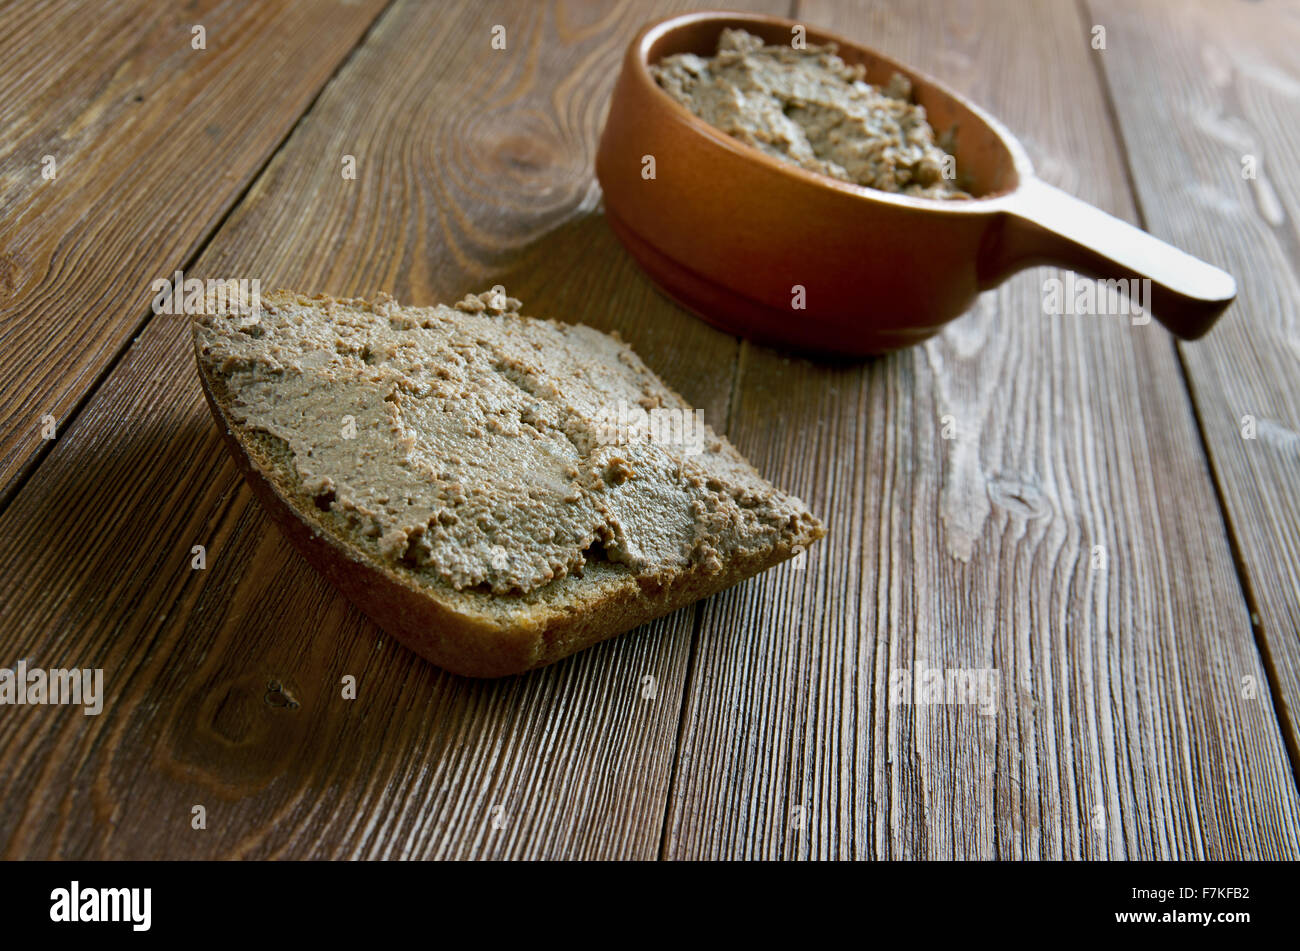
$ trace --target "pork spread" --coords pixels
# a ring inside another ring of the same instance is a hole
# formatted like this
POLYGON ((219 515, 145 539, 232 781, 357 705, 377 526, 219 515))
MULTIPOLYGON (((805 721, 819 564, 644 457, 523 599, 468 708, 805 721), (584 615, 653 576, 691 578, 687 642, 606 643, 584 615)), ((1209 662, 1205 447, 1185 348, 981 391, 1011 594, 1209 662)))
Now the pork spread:
POLYGON ((224 386, 226 411, 242 426, 273 435, 289 446, 298 485, 381 557, 462 588, 525 593, 582 568, 593 557, 624 564, 641 574, 698 565, 719 571, 732 555, 808 542, 822 530, 800 502, 766 483, 725 440, 720 439, 618 339, 589 327, 520 317, 519 303, 498 288, 448 307, 401 307, 387 297, 374 302, 310 298, 284 292, 266 296, 254 315, 216 313, 199 318, 196 332, 200 358, 224 386), (653 424, 666 414, 672 426, 653 424))
POLYGON ((690 53, 671 55, 650 68, 657 83, 673 98, 711 125, 777 159, 850 183, 916 197, 943 199, 970 198, 956 183, 956 162, 937 142, 923 107, 912 102, 911 81, 896 72, 884 89, 864 82, 864 67, 846 65, 833 44, 796 49, 793 45, 764 45, 762 39, 741 29, 723 30, 715 57, 703 57, 690 53))

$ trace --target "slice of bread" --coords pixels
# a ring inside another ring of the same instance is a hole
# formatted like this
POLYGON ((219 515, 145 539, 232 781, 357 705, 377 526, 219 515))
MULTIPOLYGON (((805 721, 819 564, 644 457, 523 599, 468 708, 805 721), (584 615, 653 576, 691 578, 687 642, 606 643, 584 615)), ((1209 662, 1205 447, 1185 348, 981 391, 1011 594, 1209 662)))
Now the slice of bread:
POLYGON ((504 677, 542 666, 728 587, 802 551, 825 531, 799 500, 772 487, 617 338, 587 327, 521 317, 518 302, 496 289, 449 307, 400 307, 388 297, 372 302, 276 292, 240 311, 240 301, 213 301, 194 325, 196 355, 205 396, 233 454, 265 508, 304 557, 372 620, 420 655, 455 674, 504 677))

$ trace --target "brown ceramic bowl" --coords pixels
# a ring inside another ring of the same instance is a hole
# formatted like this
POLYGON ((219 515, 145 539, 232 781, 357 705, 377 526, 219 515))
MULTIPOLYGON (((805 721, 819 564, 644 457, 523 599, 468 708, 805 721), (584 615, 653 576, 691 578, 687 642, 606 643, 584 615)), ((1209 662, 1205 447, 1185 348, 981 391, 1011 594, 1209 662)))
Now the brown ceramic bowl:
POLYGON ((919 199, 852 185, 778 161, 716 129, 670 98, 652 79, 647 65, 682 51, 711 56, 724 27, 741 27, 771 43, 790 43, 794 20, 738 13, 694 13, 663 19, 644 27, 626 53, 595 162, 610 225, 639 263, 671 297, 723 330, 771 344, 811 351, 858 355, 886 352, 925 340, 967 309, 977 294, 1031 264, 1059 264, 1102 279, 1150 278, 1150 294, 1140 302, 1175 334, 1191 340, 1205 333, 1237 293, 1233 277, 1037 179, 1021 145, 992 117, 923 74, 837 36, 807 28, 808 43, 835 42, 846 62, 864 64, 868 82, 884 85, 896 71, 908 77, 935 130, 953 130, 959 183, 977 197, 969 202, 919 199), (642 178, 644 156, 655 156, 655 178, 642 178), (804 309, 796 309, 796 285, 803 287, 804 309))

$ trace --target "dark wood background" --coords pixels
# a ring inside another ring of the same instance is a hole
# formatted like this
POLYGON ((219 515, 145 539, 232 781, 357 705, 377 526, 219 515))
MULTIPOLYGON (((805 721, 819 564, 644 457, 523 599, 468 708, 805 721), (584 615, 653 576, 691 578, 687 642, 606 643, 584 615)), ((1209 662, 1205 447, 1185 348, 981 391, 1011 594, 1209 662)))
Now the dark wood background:
POLYGON ((97 718, 70 707, 0 707, 0 854, 5 857, 1298 858, 1300 811, 1295 772, 1300 706, 1300 203, 1300 8, 1295 3, 1002 0, 939 3, 745 2, 851 36, 935 75, 995 113, 1021 138, 1043 178, 1229 269, 1241 298, 1204 341, 1178 345, 1160 326, 1041 315, 1042 269, 1006 282, 932 343, 878 360, 838 367, 786 356, 717 332, 661 297, 608 232, 591 164, 620 55, 640 24, 686 2, 233 2, 77 4, 53 0, 0 7, 0 666, 103 667, 108 700, 97 718), (433 303, 503 282, 533 312, 616 329, 770 477, 825 516, 830 534, 806 558, 538 673, 489 683, 454 678, 407 654, 327 587, 278 536, 242 483, 201 400, 184 318, 151 315, 149 283, 183 267, 188 276, 251 276, 273 286, 433 303), (997 667, 1004 691, 997 717, 960 706, 891 706, 889 672, 920 667, 997 667), (359 679, 357 700, 340 698, 345 674, 359 679), (507 26, 507 50, 489 46, 495 24, 507 26), (206 27, 207 50, 191 49, 192 25, 206 27), (191 828, 192 806, 206 807, 207 829, 191 828), (40 438, 44 415, 57 419, 57 439, 40 438), (57 178, 41 179, 43 156, 56 156, 57 178), (343 155, 356 156, 356 180, 341 176, 343 155), (208 566, 191 569, 191 547, 202 544, 208 566))

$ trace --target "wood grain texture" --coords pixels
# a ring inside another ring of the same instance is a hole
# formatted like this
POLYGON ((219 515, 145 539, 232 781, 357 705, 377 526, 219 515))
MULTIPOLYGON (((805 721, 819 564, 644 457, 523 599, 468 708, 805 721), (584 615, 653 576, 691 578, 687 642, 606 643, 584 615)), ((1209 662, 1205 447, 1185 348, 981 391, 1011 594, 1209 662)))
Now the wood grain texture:
MULTIPOLYGON (((812 549, 802 575, 790 567, 760 578, 761 597, 727 593, 707 603, 691 675, 664 850, 665 857, 1088 858, 1296 857, 1300 807, 1267 689, 1243 697, 1241 678, 1266 682, 1171 340, 1158 325, 1128 326, 1111 318, 1045 318, 1041 282, 1053 272, 1039 269, 1009 281, 932 343, 858 366, 831 369, 744 345, 729 434, 758 467, 828 517, 828 543, 812 549), (997 669, 1002 687, 996 717, 964 705, 892 704, 890 673, 920 669, 997 669), (1105 548, 1106 569, 1092 568, 1094 546, 1105 548)), ((1020 134, 1044 178, 1131 220, 1133 209, 1085 29, 1074 6, 1059 3, 845 4, 808 0, 797 16, 843 33, 938 76, 984 105, 1020 134)))
POLYGON ((1088 5, 1093 19, 1108 28, 1108 50, 1100 59, 1120 123, 1147 228, 1223 264, 1237 279, 1241 293, 1235 306, 1204 342, 1180 348, 1218 485, 1247 579, 1259 641, 1267 654, 1294 761, 1300 761, 1300 263, 1300 184, 1294 172, 1300 144, 1300 5, 1236 2, 1190 7, 1161 2, 1143 6, 1101 2, 1088 5), (1141 108, 1142 100, 1159 102, 1160 108, 1141 108))
MULTIPOLYGON (((8 708, 0 720, 0 857, 11 857, 1296 857, 1300 809, 1268 689, 1243 695, 1241 677, 1267 684, 1174 346, 1162 329, 1041 315, 1042 269, 1011 281, 928 346, 864 364, 828 366, 737 343, 660 298, 607 231, 590 164, 620 54, 640 23, 681 3, 395 2, 373 27, 197 258, 192 275, 260 278, 262 283, 431 303, 502 282, 533 312, 616 329, 769 476, 827 517, 831 535, 794 564, 540 672, 495 683, 459 680, 415 659, 338 598, 279 537, 236 474, 202 402, 182 318, 154 317, 0 515, 0 665, 104 667, 108 699, 98 718, 68 707, 8 708), (890 672, 921 667, 996 667, 1003 683, 996 717, 964 707, 891 705, 890 672), (358 699, 340 698, 344 675, 358 677, 358 699), (208 829, 191 829, 193 805, 206 805, 208 829), (507 27, 507 50, 489 46, 496 24, 507 27), (207 546, 207 569, 190 568, 196 544, 207 546), (357 158, 355 181, 341 177, 343 155, 357 158), (1095 545, 1108 553, 1105 571, 1089 565, 1095 545)), ((798 15, 876 45, 968 92, 1018 131, 1046 179, 1131 219, 1135 212, 1082 16, 1069 4, 991 1, 953 4, 805 4, 798 15)), ((0 60, 56 28, 33 16, 0 33, 0 60)), ((104 39, 78 68, 112 75, 121 49, 104 39)), ((166 274, 202 239, 159 256, 166 274)), ((55 309, 70 285, 55 283, 46 298, 55 309)))
POLYGON ((42 437, 42 416, 52 415, 61 427, 149 315, 150 285, 190 260, 382 7, 384 1, 239 3, 232 0, 204 0, 175 7, 131 0, 118 3, 11 3, 0 7, 0 333, 0 505, 49 444, 42 437), (192 48, 194 25, 204 26, 206 49, 192 48), (52 180, 42 177, 46 155, 54 160, 52 180))
MULTIPOLYGON (((470 682, 442 673, 389 641, 321 581, 278 536, 235 473, 202 402, 184 320, 154 318, 0 520, 0 656, 55 666, 103 666, 109 695, 104 715, 92 719, 62 708, 24 708, 0 720, 0 837, 6 856, 227 857, 654 857, 659 843, 696 609, 688 609, 533 675, 494 682, 470 682), (81 532, 50 534, 59 512, 93 513, 81 532), (207 805, 208 830, 190 830, 191 805, 207 805), (358 700, 341 700, 341 677, 358 677, 358 700), (190 569, 195 543, 207 548, 207 569, 190 569)), ((404 301, 428 304, 503 282, 534 314, 564 316, 620 331, 647 361, 714 421, 724 420, 737 344, 659 298, 615 242, 598 213, 590 166, 609 88, 626 42, 655 11, 644 5, 399 2, 385 14, 203 253, 193 271, 347 295, 391 291, 404 301), (507 26, 507 50, 489 47, 494 24, 507 26), (343 155, 357 158, 357 179, 342 178, 343 155)))

